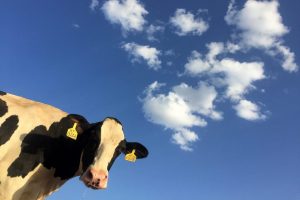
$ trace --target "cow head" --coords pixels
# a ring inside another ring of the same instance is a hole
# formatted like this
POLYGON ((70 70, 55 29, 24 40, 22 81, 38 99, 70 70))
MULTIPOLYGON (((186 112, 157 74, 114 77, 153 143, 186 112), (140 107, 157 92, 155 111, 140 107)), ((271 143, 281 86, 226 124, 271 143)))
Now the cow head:
POLYGON ((148 154, 147 150, 142 144, 134 142, 127 142, 124 135, 122 128, 122 124, 116 119, 112 118, 106 118, 104 121, 96 124, 89 129, 89 136, 86 143, 82 156, 82 174, 80 178, 85 184, 85 185, 94 189, 104 189, 107 187, 108 179, 108 172, 113 164, 116 158, 121 154, 127 154, 133 152, 137 159, 145 158, 148 154))

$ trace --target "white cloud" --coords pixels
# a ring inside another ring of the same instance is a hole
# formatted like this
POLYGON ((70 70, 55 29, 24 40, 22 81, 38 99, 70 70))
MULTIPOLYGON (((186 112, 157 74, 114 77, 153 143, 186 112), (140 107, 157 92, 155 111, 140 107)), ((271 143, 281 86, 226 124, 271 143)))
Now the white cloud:
POLYGON ((192 51, 191 55, 188 59, 188 61, 185 65, 186 72, 191 75, 195 76, 196 75, 200 75, 204 73, 212 70, 212 68, 216 63, 217 62, 216 57, 221 54, 224 54, 230 52, 235 52, 238 48, 238 46, 231 43, 227 43, 227 45, 225 45, 221 42, 212 42, 208 44, 207 43, 208 53, 204 56, 203 56, 197 51, 192 51))
POLYGON ((97 0, 92 0, 89 7, 90 7, 90 8, 93 12, 99 5, 99 1, 97 0))
POLYGON ((236 111, 238 116, 244 119, 252 121, 257 120, 261 120, 266 118, 266 115, 262 114, 260 110, 260 107, 258 106, 254 103, 250 101, 244 99, 240 101, 239 102, 238 104, 234 106, 234 108, 236 111))
POLYGON ((193 51, 191 56, 188 58, 188 62, 184 65, 186 72, 190 74, 191 75, 199 75, 206 71, 210 70, 211 66, 209 62, 207 60, 203 59, 202 58, 200 53, 196 51, 193 51))
POLYGON ((251 88, 255 88, 253 82, 260 80, 265 78, 264 74, 263 63, 259 62, 240 62, 229 58, 225 58, 220 61, 217 61, 213 67, 211 73, 215 74, 216 73, 220 73, 224 75, 224 77, 219 79, 221 83, 227 86, 226 92, 226 96, 232 99, 232 100, 236 100, 241 99, 243 95, 247 93, 251 88))
POLYGON ((174 87, 173 90, 176 94, 180 96, 188 105, 193 112, 209 117, 213 119, 218 120, 222 119, 222 113, 215 111, 215 107, 213 104, 217 96, 217 92, 213 86, 209 86, 208 84, 204 82, 200 82, 198 86, 198 88, 193 88, 184 83, 181 84, 174 87))
POLYGON ((134 43, 127 43, 123 45, 122 44, 122 48, 129 53, 132 58, 132 62, 139 62, 142 60, 146 61, 148 66, 152 69, 157 70, 160 68, 161 68, 161 62, 159 58, 159 56, 161 53, 159 50, 154 47, 152 47, 145 45, 141 45, 134 43))
POLYGON ((149 41, 159 41, 155 36, 156 33, 159 33, 164 31, 165 29, 165 27, 161 25, 155 25, 151 24, 146 30, 147 38, 149 41))
POLYGON ((170 18, 170 22, 176 29, 176 34, 178 34, 180 36, 184 36, 189 34, 201 36, 205 31, 207 31, 209 27, 208 23, 201 18, 196 16, 190 12, 189 12, 184 9, 177 9, 174 15, 170 18))
POLYGON ((247 0, 243 8, 239 11, 235 6, 235 2, 231 0, 227 13, 225 17, 225 21, 230 25, 234 25, 238 30, 238 36, 240 40, 240 45, 246 48, 257 48, 265 50, 267 53, 272 52, 277 52, 273 55, 280 54, 283 58, 283 68, 290 72, 294 72, 298 70, 298 66, 295 62, 294 53, 290 51, 290 49, 282 44, 283 42, 282 37, 289 32, 289 29, 283 24, 281 15, 278 10, 279 2, 274 0, 272 1, 267 1, 247 0))
POLYGON ((225 87, 225 93, 224 97, 229 99, 235 103, 239 100, 244 99, 244 95, 248 93, 250 90, 256 87, 252 84, 257 81, 265 78, 264 71, 264 64, 261 62, 241 62, 228 57, 222 58, 217 58, 227 54, 235 50, 236 47, 232 47, 233 44, 229 43, 226 44, 213 42, 207 45, 208 51, 206 55, 202 56, 199 52, 195 51, 192 52, 192 56, 188 58, 188 61, 185 65, 185 73, 194 76, 202 76, 206 75, 210 80, 216 87, 221 88, 225 87))
POLYGON ((146 116, 148 120, 156 124, 162 125, 167 128, 176 130, 183 127, 202 126, 206 126, 206 122, 201 118, 194 115, 192 111, 187 102, 176 93, 172 91, 167 94, 154 94, 156 90, 149 90, 155 84, 159 83, 155 82, 149 86, 147 96, 143 99, 143 108, 146 116))
POLYGON ((223 54, 221 53, 226 53, 227 49, 226 48, 222 42, 212 42, 208 44, 207 45, 208 51, 209 49, 207 56, 206 54, 206 59, 211 63, 213 63, 218 55, 223 54))
POLYGON ((235 25, 238 29, 242 31, 240 36, 241 36, 243 41, 247 46, 267 48, 271 46, 282 36, 288 32, 288 28, 284 26, 282 22, 282 18, 278 10, 279 3, 276 1, 264 1, 248 0, 245 4, 243 9, 239 11, 234 8, 232 4, 229 8, 225 19, 228 24, 235 25))
POLYGON ((232 42, 227 42, 226 46, 227 44, 227 51, 230 53, 234 53, 242 49, 241 48, 238 44, 230 43, 232 42))
POLYGON ((145 23, 146 25, 146 19, 145 21, 144 16, 148 14, 148 12, 141 3, 137 0, 108 0, 103 4, 102 9, 106 18, 112 23, 115 24, 120 24, 124 32, 133 31, 142 31, 144 28, 145 23))
POLYGON ((198 88, 193 88, 184 83, 183 83, 172 88, 173 89, 166 94, 156 92, 164 85, 157 82, 154 82, 145 90, 146 96, 142 99, 144 112, 147 119, 153 123, 161 125, 168 129, 174 130, 174 133, 172 139, 174 143, 178 144, 184 150, 191 150, 190 145, 198 139, 198 137, 193 131, 189 130, 194 127, 202 127, 207 125, 207 123, 204 119, 205 116, 217 120, 222 119, 222 113, 216 111, 213 103, 217 97, 217 93, 214 87, 200 81, 198 88))

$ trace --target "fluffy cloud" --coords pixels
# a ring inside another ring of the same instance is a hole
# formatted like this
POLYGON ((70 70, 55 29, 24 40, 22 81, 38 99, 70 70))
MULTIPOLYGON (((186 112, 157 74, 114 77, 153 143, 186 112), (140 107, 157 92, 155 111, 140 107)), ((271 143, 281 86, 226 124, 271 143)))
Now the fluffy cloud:
POLYGON ((187 73, 191 75, 199 75, 203 73, 203 72, 207 72, 211 67, 211 65, 207 60, 203 59, 202 58, 200 53, 196 51, 193 51, 191 56, 188 58, 188 62, 184 66, 187 73))
POLYGON ((217 93, 214 87, 202 82, 200 82, 197 88, 193 88, 184 83, 173 87, 171 91, 166 94, 156 92, 164 85, 154 81, 145 91, 146 95, 142 100, 143 102, 143 108, 146 118, 153 123, 161 125, 168 129, 174 130, 172 141, 180 146, 184 150, 192 150, 190 145, 198 139, 198 136, 194 132, 190 130, 193 127, 202 127, 207 125, 207 123, 204 119, 205 116, 217 120, 222 119, 222 113, 216 111, 213 103, 217 97, 217 93))
POLYGON ((204 82, 200 82, 197 88, 193 88, 184 83, 181 84, 177 86, 173 87, 173 91, 185 101, 193 112, 209 117, 215 120, 218 120, 222 119, 222 113, 215 111, 215 107, 213 103, 215 100, 217 96, 217 92, 213 86, 209 86, 208 84, 204 82))
POLYGON ((170 18, 170 22, 176 29, 176 34, 178 34, 180 36, 184 36, 190 34, 196 35, 200 36, 201 35, 206 31, 208 30, 209 26, 207 22, 206 22, 201 18, 196 16, 190 12, 189 12, 184 9, 177 9, 174 15, 170 18))
POLYGON ((248 0, 245 4, 243 8, 239 11, 235 6, 234 1, 231 1, 227 13, 225 17, 225 21, 230 25, 235 25, 239 32, 238 36, 240 40, 240 45, 246 48, 257 48, 264 49, 267 53, 280 54, 283 58, 283 68, 290 72, 294 72, 298 70, 298 66, 295 62, 294 53, 287 47, 283 45, 283 41, 282 37, 289 32, 288 28, 283 24, 281 15, 278 10, 279 2, 274 0, 272 1, 264 1, 248 0))
POLYGON ((223 74, 223 78, 218 79, 219 82, 227 87, 226 92, 226 96, 234 100, 238 100, 244 97, 242 96, 247 93, 251 88, 255 88, 252 83, 265 78, 264 73, 263 67, 263 63, 259 62, 240 62, 230 58, 226 58, 216 62, 212 68, 211 73, 218 73, 223 74))
POLYGON ((278 11, 279 2, 275 1, 262 1, 248 0, 245 4, 243 9, 239 11, 234 8, 233 1, 230 5, 225 18, 226 22, 231 25, 235 25, 235 26, 242 31, 240 36, 242 37, 244 43, 249 46, 267 48, 271 46, 282 36, 288 32, 288 28, 284 26, 282 22, 282 18, 278 11))
MULTIPOLYGON (((229 43, 226 44, 213 42, 207 45, 208 53, 204 56, 197 52, 198 51, 193 51, 191 56, 188 61, 185 65, 186 74, 194 76, 208 76, 210 80, 216 87, 221 88, 225 87, 225 93, 224 97, 230 99, 234 103, 239 102, 243 102, 245 94, 255 87, 253 83, 257 81, 265 78, 263 66, 265 65, 261 62, 241 62, 227 57, 220 59, 217 57, 229 53, 236 49, 229 43)), ((237 112, 238 117, 244 116, 237 112)), ((251 118, 243 117, 245 119, 249 119, 251 118)), ((262 117, 258 117, 257 119, 262 119, 262 117)), ((260 112, 257 110, 257 114, 260 112)))
POLYGON ((247 93, 249 89, 254 88, 253 83, 254 82, 265 78, 263 66, 265 65, 261 62, 240 62, 236 60, 229 58, 218 59, 217 56, 228 53, 232 52, 232 44, 228 43, 226 45, 220 42, 213 42, 207 45, 208 53, 203 57, 198 51, 193 51, 191 57, 188 58, 188 61, 185 66, 186 73, 190 75, 195 76, 209 75, 213 81, 216 86, 226 86, 226 97, 227 97, 233 100, 238 100, 244 97, 242 96, 247 93))
POLYGON ((240 100, 238 104, 234 106, 234 108, 236 111, 238 116, 244 119, 252 121, 254 120, 258 120, 265 119, 267 115, 261 114, 260 109, 261 108, 254 103, 250 101, 246 100, 240 100))
POLYGON ((144 18, 144 16, 149 13, 148 12, 138 0, 108 0, 103 4, 102 9, 106 18, 112 23, 115 24, 120 24, 122 28, 122 30, 126 32, 131 31, 142 31, 146 22, 144 18))
POLYGON ((134 43, 127 43, 123 45, 122 44, 122 48, 129 53, 132 58, 132 62, 139 62, 142 60, 146 61, 148 66, 152 69, 157 70, 161 67, 161 60, 160 62, 159 56, 161 53, 158 49, 145 45, 141 45, 134 43))
POLYGON ((89 7, 90 7, 90 8, 93 12, 99 5, 99 1, 97 0, 92 0, 89 7))

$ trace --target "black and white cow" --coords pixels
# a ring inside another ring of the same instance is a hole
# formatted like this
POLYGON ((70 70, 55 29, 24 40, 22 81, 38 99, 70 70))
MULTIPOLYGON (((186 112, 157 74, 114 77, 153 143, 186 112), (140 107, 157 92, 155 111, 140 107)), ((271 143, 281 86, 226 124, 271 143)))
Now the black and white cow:
POLYGON ((124 135, 121 122, 114 118, 107 118, 100 122, 90 124, 83 116, 72 114, 68 114, 54 107, 17 96, 0 91, 0 200, 42 200, 56 190, 69 179, 75 176, 79 176, 86 186, 96 189, 103 189, 107 187, 108 177, 108 173, 115 159, 122 153, 126 154, 131 153, 136 159, 144 158, 148 155, 148 151, 142 144, 134 142, 127 142, 124 135))

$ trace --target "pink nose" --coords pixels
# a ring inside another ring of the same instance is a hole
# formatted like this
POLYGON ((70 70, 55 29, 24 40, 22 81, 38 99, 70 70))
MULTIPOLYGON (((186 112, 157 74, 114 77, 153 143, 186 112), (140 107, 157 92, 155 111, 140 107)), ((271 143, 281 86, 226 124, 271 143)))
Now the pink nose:
POLYGON ((98 170, 94 168, 89 168, 84 174, 82 178, 82 179, 86 185, 93 188, 94 189, 103 189, 107 187, 108 175, 108 173, 102 170, 98 170))

